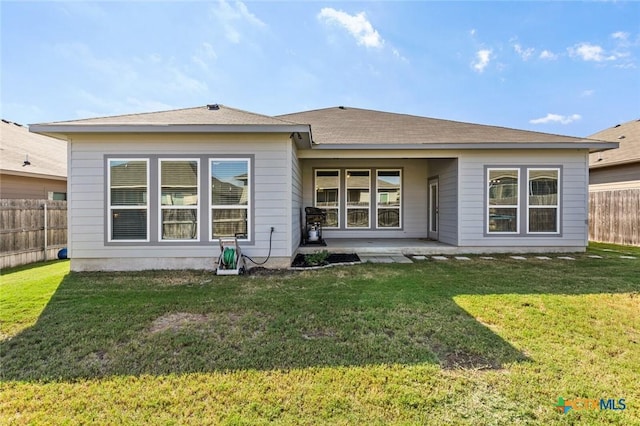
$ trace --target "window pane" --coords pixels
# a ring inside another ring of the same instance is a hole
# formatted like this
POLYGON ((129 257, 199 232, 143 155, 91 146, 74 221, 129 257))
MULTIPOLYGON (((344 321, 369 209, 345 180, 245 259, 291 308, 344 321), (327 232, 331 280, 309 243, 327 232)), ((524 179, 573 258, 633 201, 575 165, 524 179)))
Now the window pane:
POLYGON ((339 195, 337 189, 326 189, 321 191, 318 191, 317 195, 317 199, 316 206, 319 207, 334 207, 338 205, 338 201, 339 195))
POLYGON ((340 184, 339 171, 336 170, 332 171, 316 171, 316 207, 338 207, 339 203, 339 190, 340 184))
POLYGON ((539 205, 556 206, 558 203, 558 170, 529 170, 529 205, 539 205))
POLYGON ((370 171, 347 171, 347 207, 362 207, 369 206, 370 202, 370 171))
POLYGON ((212 238, 216 239, 222 237, 230 237, 237 236, 240 238, 248 238, 247 213, 247 209, 212 209, 212 227, 213 233, 212 238))
POLYGON ((558 231, 557 222, 557 208, 529 208, 529 232, 551 232, 553 233, 558 231))
POLYGON ((389 209, 381 208, 383 209, 378 209, 378 227, 380 228, 391 227, 395 228, 400 227, 400 210, 395 208, 389 209))
POLYGON ((114 209, 111 211, 112 217, 112 240, 143 240, 147 239, 147 213, 146 209, 114 209))
POLYGON ((489 208, 489 232, 517 232, 517 208, 489 208))
POLYGON ((161 201, 163 206, 172 205, 198 205, 198 161, 160 161, 161 173, 161 201))
POLYGON ((173 239, 180 240, 197 239, 197 209, 162 209, 162 240, 171 240, 173 239))
POLYGON ((324 227, 338 227, 338 210, 336 209, 325 209, 326 212, 326 216, 324 221, 323 224, 324 227))
POLYGON ((514 206, 518 205, 518 174, 517 170, 489 170, 489 205, 507 205, 514 206))
POLYGON ((360 227, 369 228, 369 209, 352 208, 347 210, 347 226, 351 228, 356 228, 360 227))
POLYGON ((248 205, 249 199, 249 165, 248 161, 241 160, 237 161, 213 161, 211 164, 211 183, 212 205, 248 205))
POLYGON ((111 206, 141 206, 147 204, 147 161, 129 160, 122 161, 110 160, 110 181, 111 206))
POLYGON ((377 171, 377 199, 379 207, 400 206, 401 186, 400 171, 377 171))

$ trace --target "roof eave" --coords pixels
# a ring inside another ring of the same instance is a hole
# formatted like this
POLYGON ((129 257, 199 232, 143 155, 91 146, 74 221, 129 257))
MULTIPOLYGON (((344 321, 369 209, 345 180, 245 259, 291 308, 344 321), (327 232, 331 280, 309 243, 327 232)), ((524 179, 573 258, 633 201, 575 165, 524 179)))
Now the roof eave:
POLYGON ((610 167, 620 166, 637 163, 640 163, 640 158, 635 158, 631 159, 626 159, 618 161, 610 161, 602 163, 598 162, 596 163, 591 163, 589 166, 590 169, 594 169, 610 167))
POLYGON ((455 143, 445 143, 447 142, 433 143, 397 144, 351 144, 347 143, 341 144, 319 143, 314 143, 311 149, 326 150, 413 150, 417 149, 430 150, 442 150, 463 149, 467 150, 506 149, 587 149, 591 152, 597 152, 617 148, 618 142, 604 142, 582 141, 580 142, 533 142, 529 143, 515 142, 455 143))
POLYGON ((60 138, 60 135, 95 133, 286 133, 299 132, 309 133, 310 130, 308 125, 287 124, 277 125, 255 125, 241 124, 243 125, 199 124, 175 125, 174 124, 132 125, 79 125, 57 124, 33 124, 28 127, 30 132, 52 136, 60 138))
POLYGON ((42 173, 34 172, 27 172, 19 171, 8 169, 0 169, 0 174, 4 174, 7 175, 24 177, 45 179, 67 181, 67 175, 62 175, 42 173))

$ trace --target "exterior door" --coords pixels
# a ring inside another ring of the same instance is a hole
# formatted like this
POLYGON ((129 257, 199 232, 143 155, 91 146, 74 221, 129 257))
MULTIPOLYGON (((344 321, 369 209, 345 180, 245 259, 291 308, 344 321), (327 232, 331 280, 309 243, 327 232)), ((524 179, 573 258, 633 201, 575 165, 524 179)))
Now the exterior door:
POLYGON ((428 214, 428 236, 430 239, 437 240, 439 239, 439 182, 438 178, 428 180, 429 195, 428 198, 429 203, 428 214))

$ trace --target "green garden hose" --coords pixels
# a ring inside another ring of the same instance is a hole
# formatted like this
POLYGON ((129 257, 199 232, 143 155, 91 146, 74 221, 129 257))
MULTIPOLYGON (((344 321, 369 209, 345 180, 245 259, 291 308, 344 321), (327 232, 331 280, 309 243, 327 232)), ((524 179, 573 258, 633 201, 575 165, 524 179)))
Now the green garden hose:
POLYGON ((227 268, 228 269, 236 269, 236 253, 234 248, 230 247, 226 247, 223 252, 223 263, 227 268))

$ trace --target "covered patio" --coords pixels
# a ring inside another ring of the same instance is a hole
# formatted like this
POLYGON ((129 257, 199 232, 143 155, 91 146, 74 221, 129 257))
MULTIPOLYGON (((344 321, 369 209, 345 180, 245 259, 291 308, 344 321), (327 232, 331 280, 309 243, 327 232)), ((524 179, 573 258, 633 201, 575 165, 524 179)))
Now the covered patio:
MULTIPOLYGON (((378 238, 325 238, 326 246, 312 244, 298 247, 297 253, 304 254, 312 253, 321 250, 326 250, 333 253, 342 253, 373 254, 389 255, 394 254, 413 255, 424 255, 455 254, 462 253, 463 248, 428 239, 378 238)), ((469 252, 468 248, 464 252, 469 252)))

